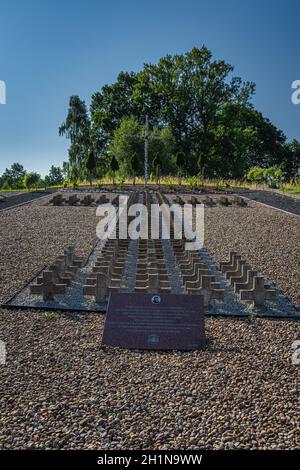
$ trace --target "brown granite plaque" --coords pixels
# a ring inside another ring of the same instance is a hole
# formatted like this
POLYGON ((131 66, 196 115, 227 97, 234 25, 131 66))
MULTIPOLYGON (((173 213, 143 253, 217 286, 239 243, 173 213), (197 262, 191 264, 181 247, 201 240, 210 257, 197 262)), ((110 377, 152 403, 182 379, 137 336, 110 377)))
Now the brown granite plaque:
POLYGON ((170 349, 187 350, 194 350, 203 347, 205 342, 203 295, 165 294, 112 293, 109 300, 101 345, 133 349, 143 349, 166 350, 170 349))

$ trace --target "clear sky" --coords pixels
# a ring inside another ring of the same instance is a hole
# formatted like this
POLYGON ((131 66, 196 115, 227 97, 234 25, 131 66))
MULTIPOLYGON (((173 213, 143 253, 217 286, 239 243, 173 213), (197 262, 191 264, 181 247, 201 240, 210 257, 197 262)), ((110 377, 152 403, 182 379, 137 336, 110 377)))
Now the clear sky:
POLYGON ((138 71, 145 62, 154 62, 167 53, 181 53, 204 44, 213 52, 215 58, 221 58, 235 66, 235 74, 256 83, 257 88, 254 105, 283 130, 289 139, 300 138, 300 107, 291 104, 291 82, 300 78, 299 46, 300 12, 300 2, 292 0, 281 1, 201 0, 147 0, 0 0, 0 80, 6 81, 7 93, 7 104, 0 106, 0 174, 15 161, 22 163, 27 170, 36 170, 44 175, 52 164, 59 165, 67 158, 68 141, 58 135, 58 127, 65 118, 70 94, 77 94, 89 104, 91 95, 104 84, 113 82, 120 70, 138 71))

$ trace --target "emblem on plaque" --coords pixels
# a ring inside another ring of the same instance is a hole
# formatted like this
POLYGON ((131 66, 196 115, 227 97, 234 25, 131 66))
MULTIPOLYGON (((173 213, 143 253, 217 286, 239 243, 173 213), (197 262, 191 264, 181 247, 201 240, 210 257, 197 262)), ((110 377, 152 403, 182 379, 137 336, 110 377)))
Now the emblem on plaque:
POLYGON ((150 335, 148 337, 148 344, 158 344, 159 342, 159 336, 154 334, 150 335))
POLYGON ((153 296, 151 300, 153 304, 158 304, 162 301, 161 300, 160 296, 156 295, 154 296, 153 296))

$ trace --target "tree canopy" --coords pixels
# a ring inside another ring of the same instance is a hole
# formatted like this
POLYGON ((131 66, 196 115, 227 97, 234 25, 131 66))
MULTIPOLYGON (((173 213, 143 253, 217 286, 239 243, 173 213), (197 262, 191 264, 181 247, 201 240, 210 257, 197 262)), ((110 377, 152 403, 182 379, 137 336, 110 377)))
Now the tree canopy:
POLYGON ((52 165, 49 171, 49 174, 45 176, 45 184, 48 186, 53 186, 60 185, 63 183, 64 179, 62 171, 60 167, 56 167, 53 165, 52 165))
POLYGON ((23 185, 23 180, 26 173, 26 172, 22 164, 18 163, 13 163, 10 168, 6 168, 6 169, 1 177, 1 186, 6 186, 13 189, 17 189, 22 187, 23 185))
POLYGON ((142 172, 143 152, 143 140, 130 138, 130 134, 143 134, 145 115, 148 114, 151 131, 160 136, 167 136, 166 142, 155 140, 149 143, 150 171, 152 162, 160 160, 160 170, 164 174, 197 175, 239 178, 252 166, 265 166, 279 165, 290 175, 296 172, 294 159, 299 160, 299 143, 287 144, 285 135, 265 117, 253 108, 252 99, 256 85, 233 75, 234 67, 222 60, 215 60, 210 50, 204 47, 194 48, 185 54, 167 55, 159 60, 157 64, 145 64, 140 72, 120 72, 115 83, 105 85, 91 97, 90 110, 78 96, 71 96, 66 120, 59 129, 60 134, 70 139, 69 158, 69 174, 71 178, 95 177, 109 170, 109 162, 114 155, 119 165, 119 171, 128 176, 142 172))

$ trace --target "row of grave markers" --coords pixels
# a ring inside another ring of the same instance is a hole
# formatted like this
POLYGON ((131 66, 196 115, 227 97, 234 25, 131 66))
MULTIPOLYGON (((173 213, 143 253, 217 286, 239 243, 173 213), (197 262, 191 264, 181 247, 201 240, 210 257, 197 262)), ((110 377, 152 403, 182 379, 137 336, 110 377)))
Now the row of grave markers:
MULTIPOLYGON (((178 205, 190 204, 194 205, 199 204, 203 204, 208 207, 212 207, 218 205, 227 207, 232 205, 240 207, 246 207, 247 203, 244 198, 236 195, 231 198, 224 196, 214 197, 207 196, 204 198, 199 198, 196 196, 183 196, 177 195, 172 198, 173 203, 180 204, 178 205)), ((105 195, 101 195, 98 199, 95 198, 90 194, 85 195, 83 198, 79 198, 77 194, 72 194, 67 198, 60 194, 56 194, 50 199, 49 204, 56 206, 77 206, 75 205, 87 206, 103 204, 111 202, 114 206, 118 204, 118 196, 116 196, 111 199, 105 195)))
POLYGON ((236 195, 232 197, 222 196, 215 197, 207 196, 203 198, 195 196, 182 196, 179 195, 171 197, 173 202, 182 206, 187 203, 188 204, 196 205, 197 204, 203 204, 208 207, 213 207, 218 205, 227 207, 230 206, 247 207, 248 204, 244 198, 236 195))
POLYGON ((251 269, 251 266, 236 252, 232 251, 230 254, 230 260, 227 262, 220 263, 220 269, 226 279, 231 285, 241 301, 249 301, 253 303, 256 308, 263 308, 266 301, 276 301, 276 291, 267 284, 263 276, 259 276, 257 271, 251 269))
POLYGON ((73 194, 68 197, 65 197, 60 193, 53 196, 49 201, 49 205, 58 206, 74 206, 78 205, 85 206, 97 205, 101 204, 110 203, 114 205, 118 205, 118 196, 115 196, 111 199, 105 195, 101 195, 98 199, 95 198, 90 194, 85 195, 83 198, 79 198, 77 194, 73 194))

